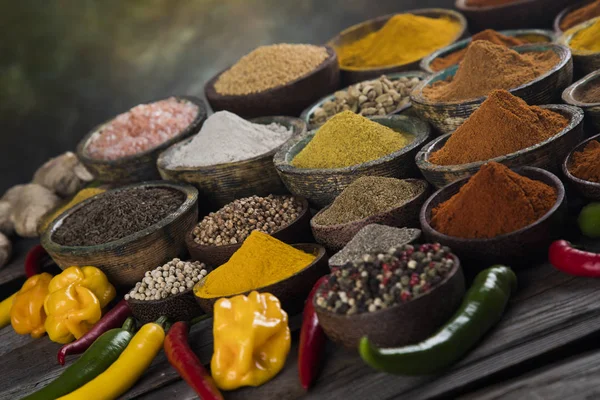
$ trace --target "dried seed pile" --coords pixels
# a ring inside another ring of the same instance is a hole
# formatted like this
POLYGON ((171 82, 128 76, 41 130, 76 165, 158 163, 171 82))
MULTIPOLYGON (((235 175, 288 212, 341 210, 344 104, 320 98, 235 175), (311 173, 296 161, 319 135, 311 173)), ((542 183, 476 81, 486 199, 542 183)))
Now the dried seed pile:
POLYGON ((333 268, 327 283, 316 295, 316 305, 323 308, 336 313, 349 315, 368 312, 373 312, 413 300, 429 292, 443 281, 453 269, 455 262, 449 248, 436 243, 417 246, 407 245, 397 248, 392 248, 384 253, 365 255, 361 261, 333 268))

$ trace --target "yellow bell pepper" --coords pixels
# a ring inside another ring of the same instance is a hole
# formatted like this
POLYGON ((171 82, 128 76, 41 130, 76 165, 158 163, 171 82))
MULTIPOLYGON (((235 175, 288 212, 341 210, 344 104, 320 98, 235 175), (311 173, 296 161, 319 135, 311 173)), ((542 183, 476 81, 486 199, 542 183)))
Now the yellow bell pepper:
POLYGON ((53 278, 49 286, 50 293, 63 289, 72 284, 77 284, 91 290, 98 299, 103 309, 116 295, 116 291, 114 287, 108 280, 105 274, 98 268, 91 266, 78 267, 73 266, 66 269, 61 273, 53 278))
POLYGON ((53 275, 46 273, 41 273, 28 278, 14 298, 10 312, 11 324, 14 330, 19 334, 30 334, 34 338, 39 338, 46 332, 45 327, 46 314, 44 308, 44 301, 48 293, 48 287, 53 275))
POLYGON ((290 349, 291 339, 287 313, 281 307, 279 300, 271 294, 253 291, 248 296, 240 295, 228 299, 224 297, 215 303, 213 325, 214 351, 211 363, 211 369, 212 375, 218 387, 224 390, 231 390, 244 386, 258 386, 272 379, 283 367, 290 349))
POLYGON ((15 293, 1 302, 0 303, 0 329, 10 324, 11 323, 10 312, 15 296, 16 298, 16 293, 15 293))

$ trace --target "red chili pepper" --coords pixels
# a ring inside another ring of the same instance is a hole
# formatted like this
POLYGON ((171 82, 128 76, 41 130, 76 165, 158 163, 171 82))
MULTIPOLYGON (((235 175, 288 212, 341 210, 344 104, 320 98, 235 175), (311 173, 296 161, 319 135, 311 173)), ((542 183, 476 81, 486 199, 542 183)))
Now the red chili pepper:
POLYGON ((318 322, 318 318, 313 305, 313 299, 317 291, 321 284, 327 281, 328 277, 327 275, 318 280, 312 289, 306 301, 303 312, 303 318, 300 336, 298 363, 299 376, 302 387, 307 391, 318 375, 322 357, 323 357, 326 343, 326 336, 318 322))
POLYGON ((173 324, 169 330, 164 342, 164 347, 165 353, 170 363, 179 374, 198 395, 201 400, 223 400, 223 396, 215 385, 213 380, 189 346, 188 341, 188 336, 189 324, 184 321, 180 321, 173 324))
POLYGON ((49 256, 45 249, 39 244, 31 248, 27 254, 25 260, 24 264, 26 277, 28 278, 34 275, 41 273, 43 264, 49 257, 49 256))
POLYGON ((57 356, 58 362, 62 365, 64 365, 66 356, 72 354, 78 354, 82 353, 90 347, 96 339, 108 330, 121 327, 127 318, 133 315, 125 299, 121 301, 107 313, 84 335, 78 339, 70 343, 63 345, 58 352, 57 356))
POLYGON ((600 254, 588 252, 573 248, 570 243, 564 240, 559 240, 552 243, 549 249, 549 261, 554 267, 564 272, 572 275, 588 277, 600 277, 600 254))

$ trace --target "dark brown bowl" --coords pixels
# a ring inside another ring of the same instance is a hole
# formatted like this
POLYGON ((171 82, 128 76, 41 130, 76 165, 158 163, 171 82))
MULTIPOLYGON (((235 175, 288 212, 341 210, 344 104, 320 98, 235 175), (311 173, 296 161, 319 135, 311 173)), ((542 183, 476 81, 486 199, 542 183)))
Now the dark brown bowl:
MULTIPOLYGON (((341 80, 343 85, 349 85, 354 83, 376 78, 382 75, 418 69, 420 60, 414 60, 416 61, 405 64, 383 67, 359 68, 340 67, 341 80)), ((373 32, 377 31, 382 28, 389 19, 399 13, 394 13, 368 20, 345 29, 326 43, 334 49, 346 44, 354 42, 373 32)), ((451 41, 451 44, 465 35, 467 26, 464 16, 453 10, 437 8, 427 8, 405 11, 408 13, 433 18, 448 17, 462 25, 460 30, 451 41)))
POLYGON ((596 103, 587 103, 580 99, 583 91, 589 85, 593 82, 598 82, 600 85, 600 70, 598 70, 589 74, 571 85, 563 91, 562 98, 565 103, 579 107, 583 110, 587 121, 591 122, 596 130, 600 130, 600 101, 596 103))
POLYGON ((198 218, 198 192, 193 186, 162 182, 149 182, 119 188, 99 194, 78 204, 64 212, 51 223, 41 237, 41 244, 60 268, 64 269, 73 266, 82 266, 91 265, 97 267, 105 273, 112 284, 118 286, 132 286, 144 277, 144 273, 177 257, 183 258, 186 254, 184 235, 192 229, 198 218), (108 193, 125 190, 132 187, 154 187, 175 189, 185 194, 186 198, 178 209, 157 223, 141 231, 112 242, 93 246, 62 246, 52 240, 52 235, 62 225, 63 221, 76 211, 108 193))
POLYGON ((588 28, 591 25, 600 20, 600 17, 596 17, 580 24, 568 30, 559 37, 558 42, 559 43, 569 47, 572 53, 575 78, 578 79, 600 69, 600 52, 577 50, 570 47, 570 43, 574 36, 581 31, 588 28))
POLYGON ((569 171, 572 164, 573 153, 582 151, 589 142, 593 140, 600 141, 600 133, 587 139, 580 143, 569 152, 562 165, 562 170, 565 176, 583 197, 592 200, 600 200, 600 183, 593 182, 581 179, 575 176, 569 171))
POLYGON ((245 118, 250 118, 274 115, 283 115, 298 116, 308 106, 321 97, 336 90, 339 86, 340 80, 340 74, 337 56, 333 49, 326 46, 329 56, 323 63, 314 70, 303 76, 289 83, 260 92, 243 95, 222 95, 216 92, 214 86, 221 74, 227 71, 230 67, 223 70, 207 82, 204 88, 206 98, 214 111, 226 110, 245 118))
MULTIPOLYGON (((185 241, 192 260, 196 261, 200 261, 212 267, 217 267, 227 262, 232 255, 241 247, 242 243, 218 246, 204 245, 199 244, 194 241, 193 228, 185 235, 185 241)), ((313 239, 310 230, 310 223, 311 213, 306 199, 301 199, 302 203, 302 210, 297 219, 293 221, 288 225, 274 232, 271 236, 279 240, 289 244, 303 242, 311 242, 313 239)))
MULTIPOLYGON (((327 260, 327 256, 325 248, 317 244, 309 243, 295 244, 292 246, 307 253, 317 254, 315 260, 305 268, 288 278, 268 286, 254 289, 259 292, 263 292, 271 293, 279 299, 283 308, 289 315, 293 315, 302 311, 307 296, 318 279, 329 272, 327 260)), ((214 304, 221 297, 209 298, 194 297, 205 313, 212 315, 214 304)), ((226 297, 232 297, 239 294, 249 295, 250 291, 236 294, 226 297)), ((202 283, 201 280, 197 285, 202 283)))
POLYGON ((357 349, 359 341, 363 336, 367 336, 373 343, 380 347, 391 347, 402 346, 419 342, 430 336, 441 326, 449 320, 459 306, 465 293, 465 281, 459 259, 455 257, 455 267, 441 283, 429 292, 409 302, 393 306, 389 308, 373 312, 357 314, 348 316, 334 313, 323 309, 314 303, 319 323, 328 337, 333 341, 351 349, 357 349))
POLYGON ((420 227, 418 215, 422 205, 429 195, 429 186, 426 181, 418 179, 406 179, 419 188, 419 193, 410 200, 402 205, 380 213, 359 220, 341 224, 333 225, 320 225, 315 222, 315 218, 329 208, 329 206, 317 213, 310 222, 310 226, 313 234, 317 242, 325 246, 327 250, 332 253, 341 250, 356 234, 359 230, 368 225, 373 223, 397 227, 420 227))
POLYGON ((170 322, 183 321, 189 321, 198 316, 204 313, 196 301, 192 288, 180 293, 176 294, 160 300, 144 300, 128 299, 127 302, 131 310, 134 317, 143 324, 156 321, 160 316, 167 316, 170 322))
POLYGON ((560 27, 562 20, 570 13, 575 10, 576 10, 596 0, 584 0, 568 6, 561 11, 556 17, 554 21, 553 28, 557 35, 562 35, 563 31, 560 27))
POLYGON ((524 266, 534 260, 543 259, 547 254, 547 249, 551 242, 562 234, 564 227, 563 223, 566 211, 566 200, 564 187, 561 181, 552 173, 535 167, 522 167, 514 170, 521 175, 542 182, 556 189, 557 195, 557 200, 553 207, 543 216, 532 224, 516 231, 488 239, 467 239, 449 236, 436 231, 430 224, 432 209, 454 196, 469 178, 457 181, 435 192, 424 204, 420 214, 421 228, 426 239, 432 242, 438 242, 451 248, 453 252, 459 256, 464 265, 469 262, 478 268, 482 269, 496 263, 501 263, 513 267, 524 266))
POLYGON ((430 155, 443 147, 452 134, 446 134, 435 139, 423 147, 416 157, 417 165, 427 180, 438 189, 453 182, 470 176, 477 172, 482 165, 490 161, 498 162, 513 168, 524 166, 532 166, 548 170, 559 174, 564 158, 573 147, 584 138, 583 123, 583 111, 577 107, 565 105, 549 105, 541 107, 559 113, 566 117, 570 122, 563 130, 552 137, 540 143, 513 153, 488 160, 459 165, 442 165, 434 164, 429 161, 430 155))
POLYGON ((178 100, 190 102, 198 106, 198 113, 196 117, 188 127, 174 137, 151 149, 132 155, 113 160, 105 160, 92 158, 87 155, 87 147, 92 137, 97 133, 106 125, 112 121, 112 119, 95 128, 82 139, 77 146, 76 152, 79 159, 98 181, 108 183, 132 183, 160 179, 160 176, 156 164, 159 154, 172 145, 198 132, 206 119, 207 115, 206 107, 203 101, 195 97, 187 96, 175 96, 178 100))

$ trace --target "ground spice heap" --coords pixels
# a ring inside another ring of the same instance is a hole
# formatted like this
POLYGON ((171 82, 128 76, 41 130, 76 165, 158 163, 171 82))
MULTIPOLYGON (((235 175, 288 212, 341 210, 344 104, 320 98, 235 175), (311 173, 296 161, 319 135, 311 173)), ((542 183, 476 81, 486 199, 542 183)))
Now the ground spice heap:
POLYGON ((292 165, 299 168, 338 168, 352 166, 377 159, 399 150, 408 145, 413 140, 407 135, 396 131, 349 111, 343 111, 333 117, 320 127, 312 139, 291 161, 292 165))
POLYGON ((466 5, 473 7, 484 7, 499 6, 506 5, 515 2, 519 0, 467 0, 466 5))
POLYGON ((457 36, 461 28, 459 24, 448 18, 432 18, 408 14, 398 14, 389 19, 383 27, 378 31, 371 33, 356 41, 336 48, 341 67, 364 68, 398 65, 409 63, 420 59, 438 49, 450 44, 457 36))
POLYGON ((594 52, 600 52, 600 19, 599 19, 588 27, 576 33, 569 43, 569 46, 573 49, 581 51, 594 52))
MULTIPOLYGON (((516 37, 506 36, 498 32, 491 29, 487 29, 472 36, 471 42, 478 40, 484 40, 501 46, 509 47, 521 45, 528 42, 516 37)), ((439 71, 459 63, 464 57, 469 46, 468 46, 443 57, 439 57, 433 60, 429 67, 434 71, 439 71)))
POLYGON ((302 44, 276 44, 267 46, 260 46, 242 58, 228 70, 221 74, 214 85, 215 90, 221 95, 243 95, 260 92, 289 83, 305 75, 314 70, 328 58, 326 47, 302 44))
POLYGON ((595 17, 600 16, 600 0, 596 0, 582 7, 570 12, 564 17, 560 23, 560 28, 563 32, 581 23, 591 19, 595 17))
POLYGON ((86 148, 87 155, 92 158, 107 160, 112 160, 136 154, 153 148, 174 137, 190 125, 198 114, 198 106, 188 101, 180 101, 172 97, 167 99, 148 104, 141 104, 124 113, 119 115, 93 135, 86 148))
POLYGON ((475 112, 452 134, 442 148, 431 155, 429 161, 439 165, 455 165, 487 160, 504 155, 510 154, 544 141, 562 131, 568 125, 569 120, 558 113, 535 106, 528 106, 525 101, 504 90, 494 90, 475 112))
POLYGON ((447 235, 462 238, 490 238, 516 231, 533 223, 542 217, 555 204, 557 197, 556 190, 542 182, 529 179, 514 172, 502 164, 491 162, 482 166, 478 172, 462 187, 458 193, 432 211, 431 225, 438 231, 447 235))
POLYGON ((592 182, 600 183, 600 143, 596 140, 591 140, 582 151, 574 152, 572 159, 572 163, 569 168, 569 170, 575 177, 592 182))
POLYGON ((350 315, 377 311, 413 300, 427 293, 440 284, 454 268, 455 261, 450 249, 439 244, 424 244, 419 246, 408 245, 392 248, 385 252, 368 254, 360 261, 333 268, 326 284, 317 292, 315 301, 317 306, 336 313, 350 315))
POLYGON ((534 52, 520 54, 515 51, 504 46, 497 45, 487 41, 478 40, 471 43, 452 81, 439 81, 430 86, 426 87, 423 91, 424 96, 431 100, 448 102, 468 100, 488 95, 493 89, 510 89, 515 88, 531 81, 548 71, 559 62, 560 58, 554 51, 534 52))
POLYGON ((84 188, 77 193, 71 200, 62 206, 45 216, 42 221, 39 228, 40 232, 45 231, 52 222, 59 216, 64 212, 78 204, 83 201, 96 195, 104 192, 104 189, 96 188, 84 188))
POLYGON ((331 206, 318 215, 314 217, 313 222, 319 225, 335 225, 355 221, 398 207, 407 202, 424 190, 424 185, 417 185, 407 181, 394 178, 369 176, 365 176, 357 179, 345 189, 334 201, 331 206))
POLYGON ((62 225, 53 233, 52 240, 61 245, 70 246, 91 246, 111 242, 125 237, 149 227, 178 209, 185 199, 184 194, 176 190, 161 188, 132 188, 123 190, 106 193, 77 210, 63 221, 62 225))
POLYGON ((194 292, 198 297, 207 298, 230 296, 267 286, 288 278, 303 269, 315 260, 315 255, 306 253, 282 242, 260 231, 253 231, 238 250, 232 255, 228 262, 220 266, 206 276, 205 280, 198 283, 194 288, 194 292))
POLYGON ((585 103, 589 103, 591 104, 596 103, 600 103, 600 79, 596 79, 588 83, 587 87, 584 87, 580 96, 579 100, 585 103))

